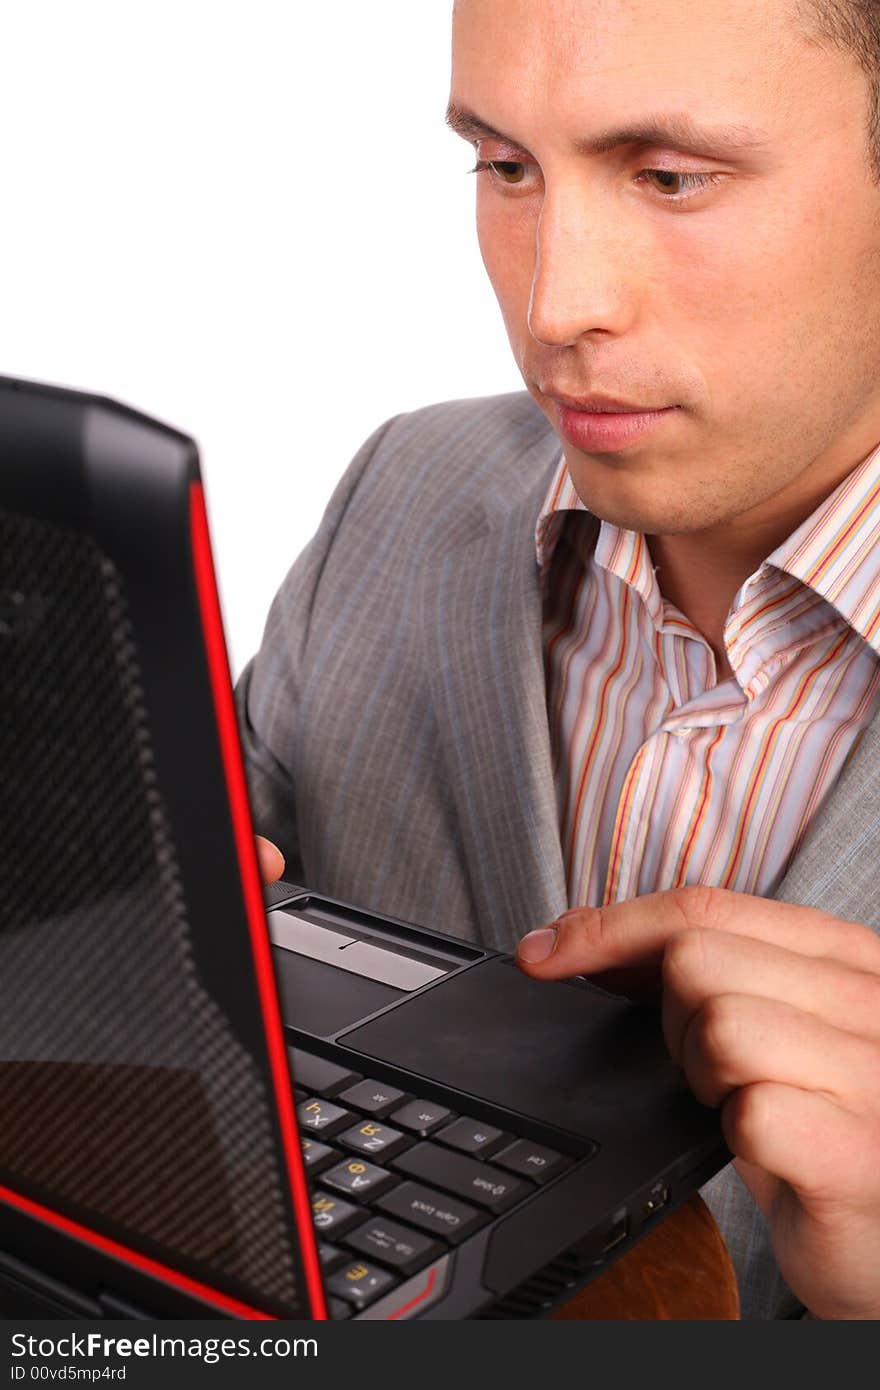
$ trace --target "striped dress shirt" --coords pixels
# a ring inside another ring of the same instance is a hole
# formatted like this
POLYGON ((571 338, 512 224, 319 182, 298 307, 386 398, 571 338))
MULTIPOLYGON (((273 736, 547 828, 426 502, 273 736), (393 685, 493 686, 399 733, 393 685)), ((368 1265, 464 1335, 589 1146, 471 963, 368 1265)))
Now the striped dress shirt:
POLYGON ((711 885, 763 896, 772 896, 821 804, 880 704, 880 445, 738 589, 726 619, 723 636, 734 677, 718 682, 713 649, 682 612, 660 594, 645 536, 597 519, 582 504, 561 459, 537 522, 535 540, 543 594, 543 634, 548 713, 558 811, 570 905, 599 905, 685 884, 711 885))

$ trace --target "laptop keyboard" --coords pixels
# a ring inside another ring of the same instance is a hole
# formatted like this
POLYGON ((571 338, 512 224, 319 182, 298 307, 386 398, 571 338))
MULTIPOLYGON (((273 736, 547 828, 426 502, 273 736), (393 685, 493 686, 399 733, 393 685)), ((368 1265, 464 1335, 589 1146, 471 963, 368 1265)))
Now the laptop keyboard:
POLYGON ((351 1317, 528 1196, 576 1162, 572 1157, 390 1086, 298 1048, 291 1048, 298 1118, 330 1315, 334 1320, 351 1317))

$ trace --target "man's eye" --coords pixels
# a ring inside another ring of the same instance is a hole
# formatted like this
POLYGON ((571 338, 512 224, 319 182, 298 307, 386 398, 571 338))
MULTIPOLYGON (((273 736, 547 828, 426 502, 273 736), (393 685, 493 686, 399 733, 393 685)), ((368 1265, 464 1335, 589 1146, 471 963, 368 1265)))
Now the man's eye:
MULTIPOLYGON (((723 178, 724 174, 689 172, 667 169, 646 169, 639 172, 636 181, 647 182, 661 197, 661 201, 673 204, 682 204, 723 178)), ((521 184, 526 179, 526 166, 522 161, 499 160, 478 160, 470 172, 487 172, 499 183, 509 186, 521 184)))
POLYGON ((721 173, 694 173, 665 169, 647 169, 640 172, 639 179, 655 179, 659 182, 653 186, 664 195, 664 200, 670 202, 683 202, 723 178, 721 173))
POLYGON ((513 185, 521 182, 525 176, 525 165, 521 162, 498 160, 488 161, 479 159, 470 172, 488 172, 502 182, 513 185))

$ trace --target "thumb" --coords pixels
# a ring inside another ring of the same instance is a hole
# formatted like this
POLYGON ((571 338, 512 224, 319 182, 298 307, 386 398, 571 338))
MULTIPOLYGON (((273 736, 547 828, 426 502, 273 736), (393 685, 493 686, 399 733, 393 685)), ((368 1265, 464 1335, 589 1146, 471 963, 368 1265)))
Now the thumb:
POLYGON ((281 853, 273 843, 264 837, 256 834, 255 838, 260 874, 264 885, 269 885, 279 879, 284 870, 285 862, 281 853))

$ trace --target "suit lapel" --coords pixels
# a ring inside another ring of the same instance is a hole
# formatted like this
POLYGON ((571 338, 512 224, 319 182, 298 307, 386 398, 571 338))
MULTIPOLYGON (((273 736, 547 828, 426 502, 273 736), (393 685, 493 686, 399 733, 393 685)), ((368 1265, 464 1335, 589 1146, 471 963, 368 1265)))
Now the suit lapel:
POLYGON ((552 437, 529 449, 518 463, 519 476, 529 479, 524 496, 512 505, 475 522, 476 535, 432 558, 425 566, 421 598, 427 665, 455 823, 459 825, 479 939, 497 949, 510 949, 526 930, 552 919, 567 906, 565 875, 559 834, 546 707, 541 628, 542 608, 534 544, 534 526, 559 452, 552 437))
POLYGON ((880 714, 871 722, 812 823, 775 896, 780 899, 817 907, 836 916, 864 923, 880 933, 880 894, 877 890, 880 858, 880 714))

